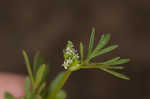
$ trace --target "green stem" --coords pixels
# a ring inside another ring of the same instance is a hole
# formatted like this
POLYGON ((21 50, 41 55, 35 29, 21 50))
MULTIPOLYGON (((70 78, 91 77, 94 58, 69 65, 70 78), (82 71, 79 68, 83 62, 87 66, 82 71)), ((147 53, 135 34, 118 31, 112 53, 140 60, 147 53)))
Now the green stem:
POLYGON ((98 68, 100 66, 82 66, 81 68, 85 69, 94 68, 98 68))
POLYGON ((109 65, 101 64, 97 64, 99 65, 94 64, 90 64, 88 65, 81 65, 80 69, 81 68, 85 69, 94 68, 102 68, 107 66, 109 65))
POLYGON ((53 91, 52 92, 47 98, 48 99, 54 99, 57 94, 64 85, 67 80, 71 74, 73 72, 71 70, 67 70, 64 75, 60 82, 59 83, 56 89, 53 91))

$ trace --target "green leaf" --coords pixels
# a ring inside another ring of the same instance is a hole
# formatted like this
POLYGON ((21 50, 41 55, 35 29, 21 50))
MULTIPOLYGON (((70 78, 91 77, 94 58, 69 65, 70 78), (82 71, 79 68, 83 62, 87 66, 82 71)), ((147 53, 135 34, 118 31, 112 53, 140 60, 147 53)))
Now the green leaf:
POLYGON ((26 99, 24 95, 23 97, 20 98, 22 99, 26 99))
POLYGON ((72 71, 68 70, 65 72, 58 73, 60 74, 55 78, 57 79, 53 80, 48 90, 48 94, 46 99, 54 99, 58 93, 62 88, 70 75, 72 71))
POLYGON ((46 69, 46 64, 42 64, 39 68, 36 75, 35 82, 35 88, 39 88, 38 87, 41 83, 45 75, 46 70, 47 68, 46 69))
POLYGON ((105 34, 104 36, 104 33, 101 37, 101 38, 98 43, 96 47, 92 53, 93 54, 97 53, 100 49, 101 49, 109 42, 111 35, 109 34, 105 34))
POLYGON ((55 90, 62 79, 64 75, 64 72, 60 72, 57 76, 51 83, 50 88, 49 86, 49 91, 51 91, 55 90))
POLYGON ((116 57, 114 58, 109 60, 105 62, 100 63, 102 64, 110 64, 120 59, 120 57, 116 57))
POLYGON ((119 46, 117 45, 113 45, 111 46, 110 46, 106 48, 102 49, 102 50, 96 53, 92 56, 90 57, 93 58, 97 56, 100 56, 101 55, 109 52, 117 48, 119 46))
POLYGON ((98 68, 108 73, 112 74, 112 75, 122 79, 129 80, 131 79, 127 76, 123 74, 121 74, 117 72, 104 68, 98 68))
POLYGON ((31 84, 29 76, 28 78, 27 76, 25 84, 25 88, 26 96, 28 96, 30 92, 30 84, 31 84))
POLYGON ((92 28, 92 30, 90 40, 88 51, 88 57, 90 55, 94 45, 94 40, 95 32, 95 28, 92 28))
POLYGON ((122 66, 109 66, 105 68, 110 69, 117 69, 121 70, 125 68, 122 66))
POLYGON ((17 99, 13 97, 15 96, 12 96, 9 92, 5 92, 5 99, 13 99, 17 99))
POLYGON ((39 89, 39 94, 41 94, 44 90, 45 92, 46 83, 44 83, 46 82, 42 83, 39 89))
POLYGON ((32 71, 31 67, 27 53, 23 50, 22 52, 24 57, 27 68, 29 76, 32 81, 32 84, 34 84, 34 80, 32 71))
POLYGON ((34 99, 42 99, 42 97, 38 95, 34 96, 37 98, 34 99))
POLYGON ((111 65, 118 65, 122 64, 127 63, 131 60, 129 59, 121 59, 117 61, 111 63, 111 65))
POLYGON ((56 98, 54 99, 66 99, 67 97, 67 95, 65 91, 64 90, 60 90, 56 96, 56 98))
POLYGON ((40 55, 40 52, 36 52, 35 57, 34 55, 33 67, 34 77, 35 75, 39 65, 38 64, 39 59, 40 55))
POLYGON ((80 50, 81 62, 82 64, 84 57, 84 49, 83 44, 84 43, 80 42, 80 50))
POLYGON ((41 55, 40 57, 40 52, 36 52, 35 56, 34 57, 33 68, 34 76, 35 76, 37 71, 40 65, 41 66, 43 63, 44 65, 44 61, 45 62, 43 57, 41 55))

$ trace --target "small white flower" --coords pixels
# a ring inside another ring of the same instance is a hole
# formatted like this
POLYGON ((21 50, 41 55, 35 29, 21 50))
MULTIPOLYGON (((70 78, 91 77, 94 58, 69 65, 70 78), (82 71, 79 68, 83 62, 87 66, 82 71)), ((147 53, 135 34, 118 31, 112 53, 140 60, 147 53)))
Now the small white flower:
POLYGON ((78 66, 80 61, 79 60, 79 56, 77 52, 78 51, 73 48, 74 46, 72 42, 70 41, 69 40, 66 48, 64 51, 64 59, 65 57, 64 61, 63 66, 65 69, 69 69, 68 68, 73 66, 71 65, 75 65, 78 66))

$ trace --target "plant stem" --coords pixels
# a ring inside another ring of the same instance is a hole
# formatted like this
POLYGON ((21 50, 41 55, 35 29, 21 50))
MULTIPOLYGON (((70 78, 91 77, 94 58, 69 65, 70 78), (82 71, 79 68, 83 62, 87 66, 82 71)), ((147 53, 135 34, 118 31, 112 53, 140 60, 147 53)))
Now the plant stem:
POLYGON ((52 92, 47 98, 48 99, 54 99, 55 98, 57 94, 64 85, 67 80, 71 74, 72 72, 72 71, 68 69, 65 73, 63 77, 59 83, 56 89, 53 91, 52 92))

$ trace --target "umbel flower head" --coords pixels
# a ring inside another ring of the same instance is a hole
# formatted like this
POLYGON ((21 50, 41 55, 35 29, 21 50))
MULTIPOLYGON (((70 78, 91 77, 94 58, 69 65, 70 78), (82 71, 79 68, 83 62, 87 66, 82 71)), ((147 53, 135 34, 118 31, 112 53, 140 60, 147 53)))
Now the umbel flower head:
POLYGON ((64 56, 64 61, 63 66, 65 69, 72 68, 72 69, 79 66, 80 65, 79 56, 77 52, 77 50, 75 50, 73 43, 70 41, 68 41, 67 44, 66 49, 63 50, 64 56))

